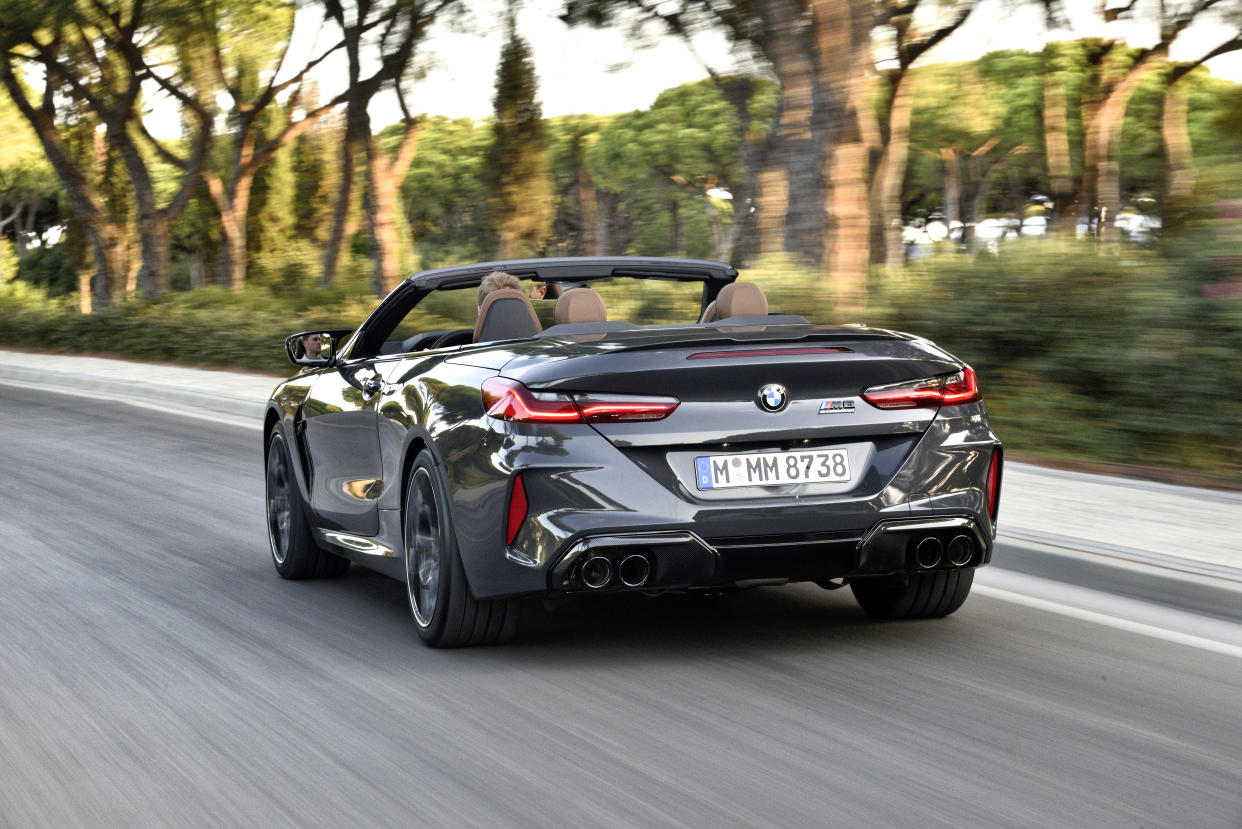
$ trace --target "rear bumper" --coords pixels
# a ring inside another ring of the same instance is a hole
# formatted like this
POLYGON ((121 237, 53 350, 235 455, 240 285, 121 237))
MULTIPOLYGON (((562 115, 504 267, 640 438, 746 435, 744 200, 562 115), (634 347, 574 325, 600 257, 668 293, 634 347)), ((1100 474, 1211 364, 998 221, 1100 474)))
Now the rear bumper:
MULTIPOLYGON (((820 492, 809 487, 766 490, 759 494, 726 491, 727 497, 702 494, 677 475, 677 470, 694 466, 679 455, 699 450, 679 447, 675 452, 614 447, 587 426, 492 433, 479 447, 482 455, 469 469, 470 477, 487 472, 485 485, 461 487, 455 502, 457 536, 472 592, 478 598, 623 589, 666 590, 722 587, 780 581, 822 581, 907 573, 946 567, 975 567, 990 561, 994 531, 985 498, 988 465, 999 441, 990 429, 981 403, 941 412, 924 433, 873 438, 868 471, 848 492, 820 492), (506 544, 504 530, 514 473, 521 475, 529 507, 515 537, 506 544), (620 571, 626 559, 636 554, 646 560, 647 577, 622 580, 620 571), (592 587, 582 575, 582 564, 599 557, 595 570, 610 571, 600 587, 592 587), (918 543, 930 538, 923 561, 915 558, 918 543), (965 536, 950 559, 947 549, 959 535, 965 536)), ((754 440, 734 445, 766 450, 771 443, 754 440)), ((450 483, 466 479, 466 474, 449 474, 450 483)))
POLYGON ((549 591, 559 593, 583 593, 625 590, 671 590, 749 586, 789 581, 823 581, 976 567, 988 562, 992 552, 991 532, 984 532, 974 518, 965 514, 930 518, 881 521, 864 534, 832 533, 805 535, 704 538, 691 531, 647 532, 587 536, 574 542, 549 570, 549 591))

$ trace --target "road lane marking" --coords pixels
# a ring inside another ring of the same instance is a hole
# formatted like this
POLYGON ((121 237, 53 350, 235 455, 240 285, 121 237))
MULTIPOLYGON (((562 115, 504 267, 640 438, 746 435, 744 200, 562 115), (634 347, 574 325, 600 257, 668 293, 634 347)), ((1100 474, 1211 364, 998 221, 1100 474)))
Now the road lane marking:
POLYGON ((1158 639, 1172 643, 1189 646, 1215 653, 1242 659, 1242 646, 1166 629, 1161 627, 1055 602, 1050 600, 1029 596, 999 588, 976 584, 973 591, 983 595, 1040 610, 1158 639))

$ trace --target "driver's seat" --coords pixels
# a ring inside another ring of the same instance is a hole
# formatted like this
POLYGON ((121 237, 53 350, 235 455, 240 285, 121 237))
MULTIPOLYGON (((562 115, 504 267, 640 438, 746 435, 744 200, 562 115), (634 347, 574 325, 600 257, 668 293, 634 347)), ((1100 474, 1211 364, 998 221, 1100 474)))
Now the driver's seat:
POLYGON ((479 342, 527 338, 539 333, 542 328, 532 304, 523 292, 513 288, 503 288, 488 294, 479 310, 478 318, 474 331, 473 342, 479 342))

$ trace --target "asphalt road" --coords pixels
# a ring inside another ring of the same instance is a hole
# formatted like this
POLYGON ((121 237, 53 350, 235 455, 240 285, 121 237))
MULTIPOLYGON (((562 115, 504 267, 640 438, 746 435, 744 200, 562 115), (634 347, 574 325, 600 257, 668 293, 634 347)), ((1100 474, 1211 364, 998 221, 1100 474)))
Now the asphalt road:
MULTIPOLYGON (((263 522, 259 430, 0 385, 0 826, 287 826, 502 825, 1242 827, 1242 647, 1196 647, 1194 631, 1164 638, 1159 617, 1116 625, 1058 610, 1049 600, 1011 601, 997 588, 977 590, 961 611, 946 620, 884 624, 864 618, 849 594, 802 586, 766 589, 724 597, 607 602, 555 612, 518 644, 440 653, 419 645, 400 585, 357 567, 335 582, 280 581, 269 562, 263 522)), ((1016 574, 1002 586, 1019 593, 1026 577, 1016 574)))

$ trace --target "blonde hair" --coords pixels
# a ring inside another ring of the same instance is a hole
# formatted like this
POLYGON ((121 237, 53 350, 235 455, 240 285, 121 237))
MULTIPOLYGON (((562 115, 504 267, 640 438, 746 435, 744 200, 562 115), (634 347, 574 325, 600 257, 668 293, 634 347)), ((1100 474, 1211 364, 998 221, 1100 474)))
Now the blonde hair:
POLYGON ((521 290, 521 283, 518 278, 504 271, 493 271, 484 277, 478 288, 478 298, 477 305, 481 307, 486 297, 494 291, 506 288, 521 290))

